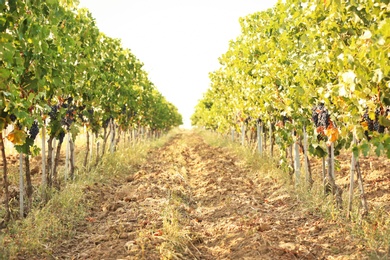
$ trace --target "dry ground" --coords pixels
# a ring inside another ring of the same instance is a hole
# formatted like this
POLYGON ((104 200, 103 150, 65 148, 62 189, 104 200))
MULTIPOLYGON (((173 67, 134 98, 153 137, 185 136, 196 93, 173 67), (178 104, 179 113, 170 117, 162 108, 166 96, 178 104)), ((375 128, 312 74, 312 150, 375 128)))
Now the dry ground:
POLYGON ((306 210, 300 201, 289 196, 274 177, 266 177, 251 173, 249 168, 226 148, 213 147, 205 143, 200 135, 193 133, 182 133, 177 135, 162 147, 149 152, 148 160, 135 175, 129 175, 125 180, 119 179, 109 185, 97 184, 85 188, 86 196, 94 202, 89 215, 78 229, 74 238, 64 241, 44 256, 36 256, 35 259, 159 259, 163 258, 182 259, 363 259, 366 253, 359 240, 353 237, 342 224, 323 219, 318 212, 306 210))

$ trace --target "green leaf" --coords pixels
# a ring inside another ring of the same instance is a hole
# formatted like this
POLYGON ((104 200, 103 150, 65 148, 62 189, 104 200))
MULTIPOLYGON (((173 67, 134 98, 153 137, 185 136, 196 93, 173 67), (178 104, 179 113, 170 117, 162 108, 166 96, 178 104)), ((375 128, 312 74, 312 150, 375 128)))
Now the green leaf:
POLYGON ((11 75, 11 72, 10 71, 6 69, 0 68, 0 78, 6 79, 10 77, 9 76, 11 75))
POLYGON ((379 116, 379 120, 378 120, 380 124, 381 125, 386 127, 390 127, 390 120, 383 116, 379 116))
POLYGON ((384 145, 382 143, 378 143, 377 148, 376 146, 375 152, 377 156, 380 156, 382 151, 384 150, 384 145))
POLYGON ((370 145, 367 143, 362 144, 360 147, 360 149, 365 157, 366 156, 369 154, 370 150, 370 145))
POLYGON ((326 157, 327 153, 324 148, 323 149, 320 145, 314 144, 315 145, 310 145, 309 148, 309 152, 315 156, 316 156, 320 158, 326 157))
POLYGON ((356 157, 354 158, 358 158, 359 156, 359 151, 358 146, 357 148, 356 146, 352 148, 353 155, 356 157))

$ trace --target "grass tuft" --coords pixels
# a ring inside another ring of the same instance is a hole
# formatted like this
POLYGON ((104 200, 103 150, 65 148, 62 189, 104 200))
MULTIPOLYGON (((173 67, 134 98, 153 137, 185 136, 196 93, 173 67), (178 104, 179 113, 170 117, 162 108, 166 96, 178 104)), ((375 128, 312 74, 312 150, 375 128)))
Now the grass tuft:
MULTIPOLYGON (((301 204, 302 210, 311 212, 324 218, 334 222, 338 222, 347 227, 353 237, 360 240, 362 245, 366 250, 368 259, 387 259, 390 255, 390 213, 384 209, 378 208, 374 208, 370 209, 369 217, 361 219, 359 195, 355 195, 352 216, 350 221, 346 217, 346 213, 348 198, 348 192, 344 189, 343 198, 343 210, 338 210, 335 205, 333 195, 325 196, 323 186, 321 181, 318 177, 311 189, 307 189, 307 185, 301 185, 295 186, 293 181, 287 170, 278 167, 275 159, 267 156, 262 157, 252 149, 231 141, 230 137, 224 137, 208 131, 198 130, 208 144, 221 147, 226 147, 246 163, 250 167, 249 175, 258 175, 265 179, 270 178, 282 184, 280 193, 287 192, 291 196, 302 202, 301 204)), ((305 184, 304 175, 302 173, 300 183, 305 184)))
MULTIPOLYGON (((48 197, 51 198, 47 204, 42 207, 42 204, 37 203, 28 216, 24 219, 11 222, 6 229, 0 231, 0 259, 18 258, 18 256, 35 255, 51 255, 53 246, 59 244, 62 239, 70 237, 75 233, 77 227, 85 218, 92 202, 87 200, 84 195, 84 188, 97 182, 106 183, 119 177, 127 176, 137 170, 139 165, 145 161, 148 151, 156 147, 161 147, 173 134, 169 134, 157 140, 141 142, 133 146, 120 149, 112 154, 107 153, 103 158, 99 165, 88 172, 82 170, 78 170, 75 180, 66 184, 60 191, 51 190, 47 191, 48 197)), ((85 157, 81 154, 76 161, 76 165, 82 165, 82 159, 85 157)))

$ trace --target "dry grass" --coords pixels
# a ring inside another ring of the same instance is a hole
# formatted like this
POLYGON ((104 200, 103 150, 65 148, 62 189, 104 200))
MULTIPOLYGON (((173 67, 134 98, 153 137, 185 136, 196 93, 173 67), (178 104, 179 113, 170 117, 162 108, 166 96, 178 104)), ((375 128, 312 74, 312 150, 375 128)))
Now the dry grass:
MULTIPOLYGON (((31 255, 42 254, 51 255, 50 251, 53 245, 62 239, 73 235, 78 224, 86 218, 89 208, 91 202, 85 199, 84 188, 96 182, 108 182, 120 176, 124 176, 135 171, 138 166, 144 162, 148 151, 155 147, 161 146, 173 134, 170 134, 157 140, 141 142, 133 146, 126 148, 121 148, 113 154, 106 154, 98 166, 87 172, 79 168, 76 173, 77 176, 73 182, 69 182, 61 188, 61 191, 51 190, 47 191, 50 198, 49 202, 43 206, 36 194, 38 202, 26 219, 11 222, 6 229, 0 231, 0 259, 16 258, 21 253, 31 255)), ((84 151, 77 154, 76 165, 82 165, 84 151)), ((78 149, 83 151, 81 142, 77 144, 82 147, 78 149)), ((62 166, 58 171, 63 172, 62 166)))
MULTIPOLYGON (((232 142, 230 137, 225 137, 206 131, 199 131, 205 139, 210 145, 226 147, 239 157, 244 160, 251 170, 249 174, 255 177, 260 176, 265 179, 271 179, 283 184, 277 194, 283 194, 287 192, 292 197, 300 202, 301 211, 313 213, 346 228, 354 238, 359 240, 362 248, 366 249, 368 259, 388 259, 390 256, 390 213, 382 208, 372 207, 368 217, 362 219, 360 213, 361 209, 358 191, 355 189, 355 198, 353 202, 353 210, 351 213, 351 219, 346 218, 346 213, 348 198, 348 191, 344 188, 343 197, 343 210, 337 210, 334 199, 332 195, 325 196, 322 181, 317 177, 314 184, 311 189, 304 185, 295 186, 293 181, 286 169, 281 169, 277 165, 275 159, 267 156, 262 157, 251 148, 241 146, 239 143, 232 142)), ((305 184, 305 176, 301 172, 301 178, 300 183, 305 184)))

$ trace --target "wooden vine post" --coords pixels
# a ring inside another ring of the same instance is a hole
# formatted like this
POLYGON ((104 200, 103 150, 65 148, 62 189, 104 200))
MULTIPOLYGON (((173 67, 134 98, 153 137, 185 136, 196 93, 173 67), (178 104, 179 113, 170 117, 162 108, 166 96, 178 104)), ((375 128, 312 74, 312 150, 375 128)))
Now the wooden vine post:
POLYGON ((84 169, 87 169, 88 159, 90 152, 90 137, 89 132, 85 127, 86 131, 86 151, 83 164, 84 169))
POLYGON ((53 149, 56 147, 57 143, 56 139, 53 135, 52 144, 51 161, 51 175, 50 173, 51 186, 53 185, 55 181, 54 177, 55 163, 56 153, 56 149, 53 149))
POLYGON ((72 137, 70 137, 70 158, 69 156, 70 169, 69 178, 72 180, 74 180, 75 174, 74 176, 75 170, 75 158, 74 153, 75 145, 74 141, 72 137))
POLYGON ((28 214, 32 208, 32 204, 33 200, 32 196, 33 194, 33 189, 31 176, 30 167, 30 158, 29 154, 26 154, 25 159, 25 166, 26 184, 26 188, 27 202, 27 206, 25 214, 28 214))
POLYGON ((70 133, 69 130, 66 136, 66 143, 65 164, 65 174, 64 172, 65 183, 68 179, 69 175, 69 166, 70 150, 70 133))
MULTIPOLYGON (((354 176, 356 172, 357 177, 359 190, 360 192, 360 196, 362 209, 361 216, 364 217, 368 214, 368 206, 364 190, 364 186, 358 158, 354 152, 353 151, 351 161, 350 182, 349 196, 347 214, 347 218, 351 219, 351 213, 353 208, 354 182, 354 176)), ((353 135, 353 144, 356 148, 357 143, 357 139, 355 133, 353 135)))
POLYGON ((306 182, 309 186, 311 188, 314 182, 312 178, 312 176, 310 164, 308 156, 308 139, 305 125, 303 128, 303 146, 305 170, 306 175, 305 176, 306 182))
POLYGON ((241 124, 241 145, 244 146, 245 144, 245 125, 243 121, 241 124))
POLYGON ((21 220, 23 217, 24 219, 24 180, 23 175, 24 177, 23 170, 23 153, 19 153, 19 211, 21 220))
POLYGON ((326 165, 326 160, 325 156, 323 157, 322 158, 322 176, 324 191, 324 195, 328 194, 327 193, 327 187, 326 182, 327 184, 327 176, 326 178, 327 174, 326 165))
POLYGON ((8 173, 7 161, 6 157, 4 140, 3 135, 3 131, 0 131, 0 147, 3 165, 3 179, 4 199, 4 205, 5 211, 4 222, 2 225, 0 222, 0 227, 2 228, 9 222, 10 218, 9 196, 9 192, 8 173))
POLYGON ((112 118, 110 124, 111 129, 110 144, 110 153, 113 154, 115 150, 115 133, 116 129, 115 124, 112 118))
MULTIPOLYGON (((354 175, 356 171, 356 158, 355 153, 352 153, 351 164, 350 177, 350 181, 349 198, 347 212, 347 218, 351 218, 351 214, 353 201, 354 180, 354 175)), ((356 145, 356 137, 354 133, 353 138, 353 144, 356 145)))
POLYGON ((46 123, 44 119, 42 128, 41 145, 42 162, 42 166, 41 191, 42 192, 43 200, 45 201, 47 200, 46 195, 47 180, 46 155, 46 123))
POLYGON ((335 196, 337 206, 340 210, 342 207, 342 192, 341 188, 337 186, 335 181, 334 174, 334 156, 331 155, 335 155, 334 154, 332 145, 329 145, 328 148, 328 165, 327 178, 329 183, 331 187, 332 194, 335 196))
POLYGON ((300 162, 299 143, 299 137, 297 133, 294 133, 296 131, 293 131, 293 137, 295 139, 293 144, 294 150, 294 165, 295 181, 295 185, 298 186, 300 182, 300 174, 301 174, 300 170, 301 164, 300 166, 300 162))
POLYGON ((257 120, 257 138, 258 150, 261 157, 263 154, 263 142, 262 144, 263 136, 263 124, 261 120, 257 120))

